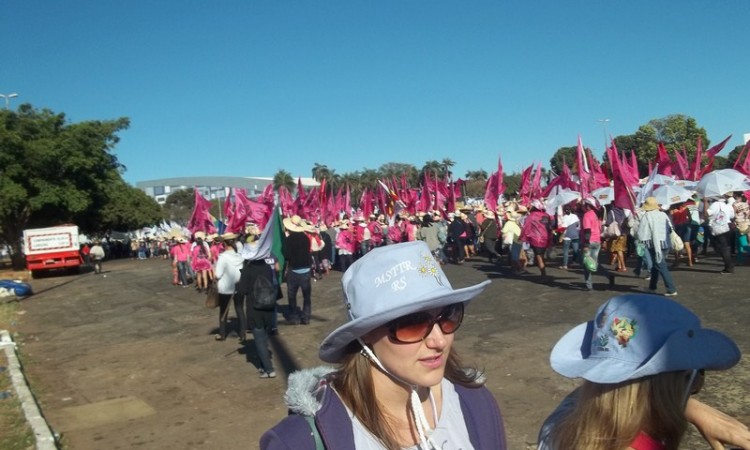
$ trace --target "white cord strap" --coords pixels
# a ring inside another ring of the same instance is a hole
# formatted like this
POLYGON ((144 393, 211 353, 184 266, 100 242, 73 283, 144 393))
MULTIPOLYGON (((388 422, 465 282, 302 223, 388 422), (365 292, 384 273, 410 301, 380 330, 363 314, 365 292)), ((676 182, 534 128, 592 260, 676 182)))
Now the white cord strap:
MULTIPOLYGON (((416 425, 421 448, 426 450, 439 448, 430 435, 432 430, 426 418, 417 390, 417 386, 409 383, 388 371, 383 365, 371 349, 360 340, 359 341, 362 346, 362 354, 375 364, 386 374, 398 382, 407 386, 411 389, 410 398, 410 406, 416 425)), ((437 424, 437 410, 435 402, 430 388, 429 395, 431 402, 435 424, 437 424)))

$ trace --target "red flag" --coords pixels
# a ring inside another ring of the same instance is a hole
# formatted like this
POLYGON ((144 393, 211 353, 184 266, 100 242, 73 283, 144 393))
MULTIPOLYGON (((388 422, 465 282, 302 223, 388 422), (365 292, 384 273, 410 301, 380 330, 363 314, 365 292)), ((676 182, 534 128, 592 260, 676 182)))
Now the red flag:
POLYGON ((538 163, 537 168, 534 174, 534 177, 529 190, 529 199, 533 200, 539 197, 541 193, 541 180, 542 170, 541 163, 538 163))

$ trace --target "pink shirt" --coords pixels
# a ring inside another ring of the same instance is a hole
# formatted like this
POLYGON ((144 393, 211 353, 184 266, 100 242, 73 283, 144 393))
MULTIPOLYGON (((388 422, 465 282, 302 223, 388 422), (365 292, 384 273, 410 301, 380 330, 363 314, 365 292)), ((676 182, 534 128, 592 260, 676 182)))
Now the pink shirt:
POLYGON ((590 230, 591 233, 589 242, 601 243, 601 223, 598 218, 594 210, 589 210, 584 213, 582 224, 582 230, 590 230))

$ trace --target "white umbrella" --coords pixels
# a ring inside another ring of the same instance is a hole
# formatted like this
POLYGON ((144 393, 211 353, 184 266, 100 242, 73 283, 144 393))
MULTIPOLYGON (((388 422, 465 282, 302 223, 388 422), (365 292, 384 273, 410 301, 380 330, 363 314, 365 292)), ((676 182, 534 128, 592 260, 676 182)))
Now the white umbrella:
POLYGON ((673 204, 685 202, 692 197, 693 191, 679 186, 671 185, 663 185, 653 191, 652 196, 656 198, 658 203, 665 207, 673 204))
POLYGON ((560 189, 556 187, 547 199, 545 203, 545 209, 548 214, 555 214, 556 208, 577 200, 582 196, 579 192, 567 189, 560 189))
POLYGON ((598 201, 600 205, 606 205, 614 201, 614 188, 610 186, 606 187, 598 188, 591 192, 591 195, 598 201))
POLYGON ((685 188, 690 190, 694 190, 698 183, 698 181, 688 180, 684 180, 676 179, 666 184, 668 184, 685 188))
POLYGON ((734 169, 721 169, 709 173, 703 176, 694 190, 704 197, 719 197, 729 192, 736 191, 743 191, 750 190, 746 175, 734 169))

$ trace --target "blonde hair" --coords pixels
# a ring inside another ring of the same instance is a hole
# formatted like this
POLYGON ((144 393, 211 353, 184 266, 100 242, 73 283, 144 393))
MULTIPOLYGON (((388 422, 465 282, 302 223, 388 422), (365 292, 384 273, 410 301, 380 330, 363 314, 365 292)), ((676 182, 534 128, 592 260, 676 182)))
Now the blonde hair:
MULTIPOLYGON (((340 368, 332 378, 331 383, 343 402, 352 412, 362 425, 388 449, 398 449, 403 447, 376 397, 372 374, 372 363, 358 351, 353 351, 347 354, 340 368)), ((464 368, 455 350, 451 350, 446 363, 445 378, 456 384, 475 388, 483 385, 484 379, 481 372, 474 368, 464 368)))
POLYGON ((688 388, 684 371, 664 373, 616 384, 601 384, 585 381, 580 388, 574 409, 555 426, 551 436, 552 448, 559 450, 602 450, 627 449, 640 432, 645 432, 654 439, 663 443, 666 450, 677 450, 687 426, 684 410, 684 395, 688 388))

